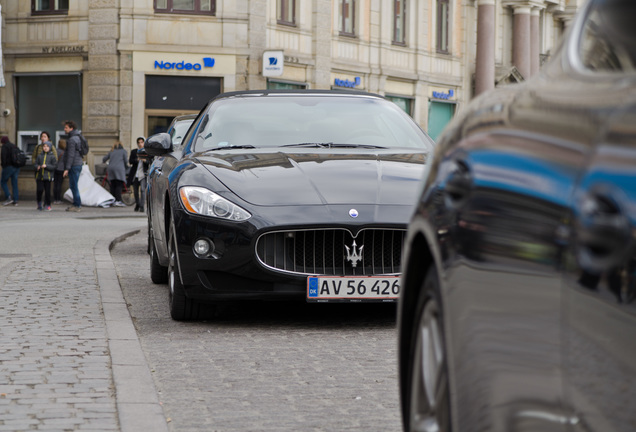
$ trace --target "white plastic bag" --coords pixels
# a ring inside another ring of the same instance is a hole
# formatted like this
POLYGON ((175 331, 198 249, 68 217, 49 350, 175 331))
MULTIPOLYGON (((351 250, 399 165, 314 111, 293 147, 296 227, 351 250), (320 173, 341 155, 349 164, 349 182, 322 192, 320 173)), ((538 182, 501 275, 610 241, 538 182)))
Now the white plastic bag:
MULTIPOLYGON (((94 177, 90 171, 87 164, 83 164, 78 184, 81 201, 82 206, 103 207, 109 207, 116 201, 113 195, 96 182, 94 177)), ((69 188, 64 194, 64 199, 71 202, 73 201, 73 194, 69 188)))

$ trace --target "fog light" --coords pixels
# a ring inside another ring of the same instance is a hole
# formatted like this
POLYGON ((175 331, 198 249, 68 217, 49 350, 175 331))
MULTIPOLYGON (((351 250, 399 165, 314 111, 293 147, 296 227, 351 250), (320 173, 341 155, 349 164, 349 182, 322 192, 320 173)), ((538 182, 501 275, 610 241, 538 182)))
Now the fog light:
POLYGON ((213 248, 211 243, 209 240, 205 239, 198 239, 194 244, 194 251, 197 256, 204 257, 213 252, 213 248))

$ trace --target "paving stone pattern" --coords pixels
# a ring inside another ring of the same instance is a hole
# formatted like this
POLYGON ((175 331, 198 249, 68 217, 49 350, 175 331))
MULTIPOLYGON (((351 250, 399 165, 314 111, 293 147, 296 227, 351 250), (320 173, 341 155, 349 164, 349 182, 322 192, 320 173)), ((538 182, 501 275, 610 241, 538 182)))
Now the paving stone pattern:
POLYGON ((1 260, 6 279, 0 283, 0 431, 113 431, 119 429, 105 323, 102 312, 100 293, 95 274, 95 262, 92 254, 82 255, 65 252, 63 259, 54 256, 1 260))
POLYGON ((226 306, 215 320, 196 322, 175 322, 168 317, 168 290, 166 285, 153 285, 149 278, 148 256, 145 252, 145 231, 116 245, 111 254, 161 401, 171 431, 238 431, 377 431, 388 432, 401 430, 397 385, 397 336, 394 310, 388 305, 309 305, 303 302, 289 303, 239 303, 226 306))

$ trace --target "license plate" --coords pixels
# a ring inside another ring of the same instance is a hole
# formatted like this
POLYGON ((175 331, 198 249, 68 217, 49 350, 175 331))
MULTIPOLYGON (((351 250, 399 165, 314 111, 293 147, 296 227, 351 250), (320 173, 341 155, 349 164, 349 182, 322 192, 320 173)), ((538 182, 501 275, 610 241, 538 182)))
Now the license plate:
POLYGON ((307 278, 307 302, 314 302, 344 301, 359 302, 369 302, 373 301, 390 302, 396 301, 399 295, 399 276, 375 276, 341 277, 311 276, 307 278))

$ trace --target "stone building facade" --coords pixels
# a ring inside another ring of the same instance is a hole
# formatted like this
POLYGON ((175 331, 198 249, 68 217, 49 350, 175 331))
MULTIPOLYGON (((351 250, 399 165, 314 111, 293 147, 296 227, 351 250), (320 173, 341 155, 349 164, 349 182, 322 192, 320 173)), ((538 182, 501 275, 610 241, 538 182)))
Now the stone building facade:
POLYGON ((0 131, 28 151, 36 144, 39 131, 46 130, 59 139, 63 119, 75 120, 92 146, 86 161, 92 169, 116 140, 133 149, 135 138, 164 130, 175 115, 198 112, 205 102, 218 93, 237 90, 275 88, 354 89, 385 95, 406 110, 434 138, 458 109, 481 90, 530 77, 552 51, 566 24, 582 0, 179 0, 2 0, 2 48, 5 85, 0 91, 0 131), (197 10, 170 10, 180 6, 197 10))

